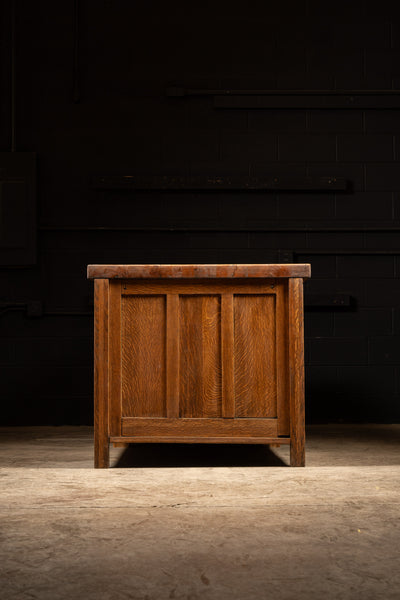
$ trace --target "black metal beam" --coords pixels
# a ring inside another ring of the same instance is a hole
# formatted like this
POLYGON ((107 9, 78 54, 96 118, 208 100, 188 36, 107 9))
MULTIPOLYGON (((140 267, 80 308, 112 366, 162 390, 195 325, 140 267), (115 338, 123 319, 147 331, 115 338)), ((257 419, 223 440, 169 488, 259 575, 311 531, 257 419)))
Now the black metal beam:
MULTIPOLYGON (((190 227, 165 226, 161 227, 147 226, 138 227, 132 226, 70 226, 48 225, 41 225, 38 230, 45 231, 58 231, 83 232, 88 231, 105 232, 114 231, 162 233, 185 233, 200 232, 219 233, 252 232, 275 233, 311 233, 315 232, 330 233, 364 233, 375 232, 387 233, 400 232, 400 226, 376 227, 362 227, 358 226, 350 227, 333 227, 311 226, 288 227, 254 226, 223 227, 219 226, 213 227, 198 227, 194 226, 190 227)), ((312 253, 314 250, 306 250, 303 252, 312 253)), ((349 254, 355 251, 349 250, 349 254)), ((315 252, 320 254, 320 251, 315 252)))
POLYGON ((154 176, 148 177, 132 175, 120 176, 99 176, 93 178, 93 185, 95 189, 151 191, 193 191, 197 192, 218 191, 238 191, 267 192, 279 190, 292 191, 344 191, 349 187, 346 179, 333 174, 319 177, 306 177, 274 176, 259 178, 254 177, 196 176, 189 177, 181 176, 154 176))
POLYGON ((394 89, 385 89, 365 90, 361 89, 347 90, 342 89, 328 90, 305 90, 297 89, 293 90, 225 89, 190 89, 176 86, 167 88, 166 93, 167 97, 175 97, 210 96, 214 97, 214 108, 237 109, 263 109, 284 108, 293 109, 297 108, 310 109, 377 109, 400 108, 400 90, 394 89))
POLYGON ((251 95, 247 96, 241 95, 224 96, 218 95, 214 95, 214 107, 218 109, 396 109, 400 108, 400 92, 398 90, 393 94, 318 94, 296 94, 251 95))

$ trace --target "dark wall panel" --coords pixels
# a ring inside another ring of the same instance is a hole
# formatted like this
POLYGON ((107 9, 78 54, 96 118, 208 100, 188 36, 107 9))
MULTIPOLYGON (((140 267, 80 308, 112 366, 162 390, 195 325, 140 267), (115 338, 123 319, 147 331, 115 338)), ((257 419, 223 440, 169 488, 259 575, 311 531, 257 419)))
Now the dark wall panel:
POLYGON ((216 262, 311 262, 313 277, 306 285, 307 420, 311 421, 400 421, 399 339, 400 331, 400 102, 394 91, 400 87, 400 26, 395 2, 338 1, 326 4, 316 0, 238 5, 150 2, 71 0, 16 3, 14 63, 11 30, 11 0, 2 4, 0 127, 0 152, 10 153, 14 131, 15 152, 36 153, 37 242, 32 261, 0 268, 0 386, 4 424, 84 424, 92 422, 92 283, 86 280, 87 263, 216 262), (130 175, 146 177, 150 186, 155 177, 184 177, 188 181, 234 178, 239 189, 125 189, 93 185, 97 177, 130 175), (244 187, 249 177, 271 182, 269 189, 250 191, 244 187), (333 190, 326 181, 342 178, 345 188, 333 190), (180 88, 178 95, 167 95, 167 88, 180 88), (323 177, 326 186, 309 188, 323 177), (12 99, 13 73, 15 85, 14 113, 12 99))

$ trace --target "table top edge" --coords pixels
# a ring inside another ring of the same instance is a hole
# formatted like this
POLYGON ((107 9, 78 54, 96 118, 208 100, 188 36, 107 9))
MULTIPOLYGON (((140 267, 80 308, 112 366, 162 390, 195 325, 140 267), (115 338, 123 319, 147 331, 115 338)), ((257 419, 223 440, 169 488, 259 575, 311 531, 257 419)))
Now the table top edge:
POLYGON ((277 278, 301 278, 306 279, 311 277, 311 265, 307 263, 271 263, 269 264, 88 264, 87 269, 87 279, 94 279, 171 279, 224 278, 228 279, 245 278, 266 278, 270 277, 277 278))

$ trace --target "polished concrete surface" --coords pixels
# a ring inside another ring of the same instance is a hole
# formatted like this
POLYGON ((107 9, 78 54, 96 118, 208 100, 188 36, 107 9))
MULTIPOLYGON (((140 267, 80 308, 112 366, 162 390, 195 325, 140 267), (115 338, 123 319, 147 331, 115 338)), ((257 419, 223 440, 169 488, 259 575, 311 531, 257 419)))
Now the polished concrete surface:
POLYGON ((396 599, 400 598, 400 425, 310 426, 307 433, 307 468, 288 468, 288 447, 270 449, 260 446, 150 445, 113 449, 110 470, 92 469, 92 430, 88 428, 20 428, 0 430, 0 536, 0 597, 5 600, 58 599, 140 600, 177 599, 289 600, 314 599, 362 600, 396 599))

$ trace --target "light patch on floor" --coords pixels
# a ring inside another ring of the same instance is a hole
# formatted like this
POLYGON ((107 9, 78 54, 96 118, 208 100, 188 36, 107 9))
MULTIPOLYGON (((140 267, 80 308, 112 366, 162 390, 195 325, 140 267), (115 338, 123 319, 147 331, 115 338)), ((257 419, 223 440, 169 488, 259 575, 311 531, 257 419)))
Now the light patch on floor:
POLYGON ((259 446, 135 446, 113 450, 110 470, 92 469, 92 430, 88 428, 22 428, 1 430, 0 508, 1 530, 0 560, 2 600, 127 599, 144 600, 173 599, 274 600, 329 599, 398 600, 400 585, 400 528, 398 522, 400 498, 400 425, 370 425, 366 426, 313 426, 307 432, 307 468, 288 468, 288 447, 269 449, 259 446))

